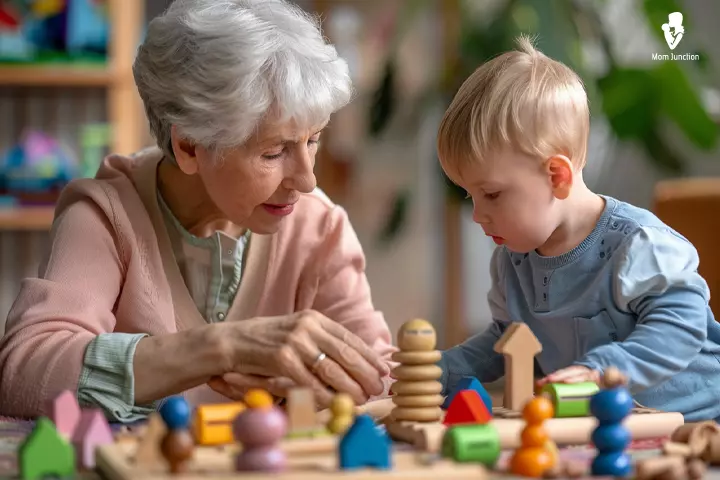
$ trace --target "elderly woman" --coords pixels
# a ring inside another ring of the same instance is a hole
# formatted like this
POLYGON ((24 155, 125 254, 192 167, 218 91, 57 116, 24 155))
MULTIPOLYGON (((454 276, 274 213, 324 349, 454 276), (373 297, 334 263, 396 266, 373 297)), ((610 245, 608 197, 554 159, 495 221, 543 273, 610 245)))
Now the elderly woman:
POLYGON ((129 157, 109 156, 93 179, 76 180, 65 189, 57 205, 50 252, 37 277, 24 280, 9 316, 0 351, 0 414, 25 417, 45 414, 47 401, 67 389, 75 393, 81 405, 102 408, 114 421, 127 422, 145 417, 168 395, 184 393, 193 405, 239 398, 249 387, 265 388, 280 397, 293 385, 313 387, 319 406, 327 406, 334 391, 348 392, 358 404, 387 391, 391 336, 382 315, 373 308, 365 272, 363 251, 344 211, 317 190, 313 170, 318 143, 331 115, 352 98, 347 65, 323 39, 318 25, 299 8, 278 0, 176 0, 162 16, 152 20, 134 65, 134 76, 158 147, 129 157))

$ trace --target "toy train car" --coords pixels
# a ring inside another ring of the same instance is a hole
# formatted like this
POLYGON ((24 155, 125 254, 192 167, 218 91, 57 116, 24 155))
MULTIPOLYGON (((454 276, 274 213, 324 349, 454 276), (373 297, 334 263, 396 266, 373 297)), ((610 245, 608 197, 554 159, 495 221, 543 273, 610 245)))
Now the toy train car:
POLYGON ((599 391, 598 385, 593 382, 584 382, 571 384, 555 383, 547 384, 540 389, 538 395, 547 395, 553 403, 554 409, 554 416, 559 418, 591 416, 589 406, 590 398, 599 391))

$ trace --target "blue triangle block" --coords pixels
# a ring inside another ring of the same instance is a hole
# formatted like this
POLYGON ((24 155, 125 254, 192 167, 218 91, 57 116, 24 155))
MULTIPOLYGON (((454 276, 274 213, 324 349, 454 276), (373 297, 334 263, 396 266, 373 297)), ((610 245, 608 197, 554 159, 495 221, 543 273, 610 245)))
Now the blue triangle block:
POLYGON ((446 398, 442 406, 444 410, 448 409, 454 398, 457 393, 464 390, 473 390, 477 392, 491 415, 492 415, 492 401, 490 395, 480 382, 475 377, 463 377, 455 386, 446 398))

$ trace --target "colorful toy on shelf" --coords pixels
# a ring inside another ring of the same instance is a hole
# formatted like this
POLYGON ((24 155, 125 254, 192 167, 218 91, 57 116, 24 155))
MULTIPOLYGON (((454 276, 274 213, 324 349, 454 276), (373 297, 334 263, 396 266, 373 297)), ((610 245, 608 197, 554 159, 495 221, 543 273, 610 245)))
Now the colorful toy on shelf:
POLYGON ((11 148, 7 154, 0 160, 0 192, 20 198, 21 203, 34 203, 36 199, 56 195, 71 180, 77 176, 78 172, 77 159, 55 139, 41 132, 31 131, 26 134, 20 143, 11 148))
POLYGON ((107 0, 6 0, 0 7, 0 61, 21 62, 33 62, 78 60, 87 61, 106 59, 109 35, 109 19, 106 6, 107 0))
POLYGON ((16 10, 5 4, 0 4, 0 59, 12 61, 26 61, 31 59, 34 53, 34 47, 25 34, 21 17, 16 10))

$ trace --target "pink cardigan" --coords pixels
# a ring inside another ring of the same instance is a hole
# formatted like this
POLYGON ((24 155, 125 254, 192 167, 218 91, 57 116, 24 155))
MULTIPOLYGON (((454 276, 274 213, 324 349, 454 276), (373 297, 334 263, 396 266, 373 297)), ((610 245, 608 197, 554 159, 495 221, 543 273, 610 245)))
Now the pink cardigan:
MULTIPOLYGON (((106 158, 94 179, 77 179, 65 188, 57 205, 51 235, 52 247, 36 278, 25 279, 7 320, 6 333, 0 345, 0 415, 29 417, 46 414, 45 403, 65 389, 76 391, 87 344, 98 334, 110 332, 165 334, 206 324, 188 292, 172 252, 171 243, 156 197, 156 169, 162 154, 156 148, 133 157, 110 156, 106 158)), ((295 209, 275 235, 251 235, 242 282, 226 321, 284 314, 313 308, 344 325, 389 360, 392 351, 391 335, 382 315, 374 309, 366 276, 364 253, 344 210, 318 193, 302 195, 295 209)), ((187 392, 194 404, 227 400, 204 385, 187 392)))

